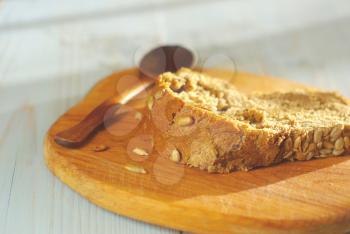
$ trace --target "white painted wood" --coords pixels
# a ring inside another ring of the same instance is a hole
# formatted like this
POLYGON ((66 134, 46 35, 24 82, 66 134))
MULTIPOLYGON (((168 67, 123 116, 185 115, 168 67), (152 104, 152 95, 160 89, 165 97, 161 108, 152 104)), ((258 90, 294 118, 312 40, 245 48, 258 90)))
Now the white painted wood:
MULTIPOLYGON (((347 1, 340 0, 335 4, 329 0, 298 1, 297 7, 293 7, 296 1, 288 0, 279 1, 273 0, 263 1, 268 7, 262 5, 262 1, 253 0, 249 1, 226 1, 215 3, 209 2, 202 5, 186 5, 165 11, 148 11, 127 17, 123 15, 110 17, 106 20, 102 19, 66 22, 36 28, 29 30, 15 30, 0 34, 0 48, 5 47, 4 56, 0 65, 0 71, 6 71, 5 75, 0 78, 1 83, 13 83, 26 80, 65 77, 72 75, 77 75, 81 72, 90 73, 90 72, 103 71, 105 75, 116 69, 135 64, 133 57, 134 53, 145 46, 175 42, 185 44, 199 51, 208 48, 217 53, 217 46, 232 48, 235 44, 267 38, 292 31, 297 32, 312 26, 334 21, 347 23, 346 16, 350 14, 350 8, 347 1), (14 69, 12 57, 16 57, 15 61, 21 69, 14 69), (75 60, 73 64, 68 60, 75 60), (62 67, 62 63, 69 66, 62 67), (184 19, 183 23, 180 19, 184 19)), ((338 30, 334 27, 333 32, 338 30)))
POLYGON ((5 122, 5 125, 9 127, 8 134, 5 135, 5 141, 1 141, 1 156, 0 160, 1 172, 0 215, 1 219, 0 233, 20 233, 47 234, 52 233, 56 234, 67 233, 135 233, 176 233, 173 231, 164 229, 130 220, 105 211, 93 205, 68 188, 50 174, 43 163, 42 142, 45 132, 50 125, 67 106, 63 107, 62 102, 67 100, 61 99, 34 106, 28 105, 14 112, 11 118, 1 115, 3 121, 11 121, 11 123, 5 122), (60 104, 62 108, 57 108, 60 104))
POLYGON ((208 0, 150 0, 146 1, 140 0, 116 1, 112 0, 102 0, 98 1, 88 0, 83 2, 81 1, 76 1, 62 0, 58 2, 43 0, 25 0, 13 0, 9 1, 5 1, 0 5, 2 12, 0 16, 0 30, 9 30, 24 29, 50 25, 60 23, 87 21, 98 19, 103 19, 118 16, 127 16, 131 14, 135 14, 157 10, 163 10, 169 8, 174 8, 186 5, 200 4, 205 2, 208 0))
POLYGON ((46 131, 54 120, 82 97, 97 80, 115 70, 135 65, 138 58, 146 48, 163 43, 181 43, 194 49, 206 66, 225 63, 230 68, 230 57, 234 60, 239 70, 284 77, 328 89, 339 90, 350 98, 350 71, 349 67, 350 57, 350 1, 313 0, 303 1, 299 0, 197 1, 167 0, 153 0, 150 4, 140 0, 126 1, 63 1, 59 3, 43 0, 31 1, 11 0, 0 3, 0 214, 0 233, 13 234, 108 233, 174 233, 178 232, 131 220, 100 209, 73 192, 50 174, 43 163, 42 142, 46 131))

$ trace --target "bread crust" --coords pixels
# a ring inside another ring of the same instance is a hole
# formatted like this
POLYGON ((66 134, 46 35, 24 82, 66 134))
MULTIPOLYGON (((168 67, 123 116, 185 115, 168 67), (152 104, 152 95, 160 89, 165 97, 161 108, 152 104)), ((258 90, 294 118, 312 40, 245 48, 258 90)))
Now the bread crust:
POLYGON ((282 161, 282 157, 278 157, 280 150, 278 143, 278 139, 288 134, 284 132, 278 133, 269 132, 262 130, 250 128, 248 126, 237 121, 231 121, 223 117, 206 110, 187 105, 180 99, 165 91, 163 96, 155 101, 150 112, 151 122, 155 130, 155 139, 158 144, 158 151, 163 153, 165 157, 174 149, 178 150, 181 154, 181 162, 188 165, 212 172, 218 172, 223 173, 238 170, 247 170, 261 166, 267 166, 282 161), (193 123, 188 126, 179 126, 176 124, 178 119, 189 116, 193 119, 193 123))

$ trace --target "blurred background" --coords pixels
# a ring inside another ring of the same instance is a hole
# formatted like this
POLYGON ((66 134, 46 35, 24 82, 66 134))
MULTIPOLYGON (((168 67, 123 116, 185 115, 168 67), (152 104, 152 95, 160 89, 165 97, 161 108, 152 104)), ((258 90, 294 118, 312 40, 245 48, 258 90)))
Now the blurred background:
POLYGON ((214 0, 130 0, 126 1, 106 0, 92 1, 84 0, 0 0, 0 212, 0 233, 44 233, 71 233, 179 233, 174 231, 134 221, 107 212, 94 206, 63 185, 47 171, 43 163, 42 143, 45 132, 56 119, 75 103, 100 79, 114 71, 137 65, 139 59, 148 49, 164 44, 181 44, 194 50, 204 67, 217 66, 232 68, 232 59, 238 70, 281 77, 326 89, 337 90, 350 98, 350 0, 214 0))

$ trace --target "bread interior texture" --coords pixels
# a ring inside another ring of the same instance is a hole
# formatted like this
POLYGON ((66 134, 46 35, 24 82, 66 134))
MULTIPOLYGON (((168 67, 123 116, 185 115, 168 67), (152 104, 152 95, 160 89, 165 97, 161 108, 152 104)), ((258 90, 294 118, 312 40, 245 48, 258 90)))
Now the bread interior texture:
POLYGON ((334 92, 313 91, 307 90, 301 90, 282 92, 256 93, 246 94, 239 91, 232 85, 225 80, 209 77, 200 73, 194 72, 188 69, 180 69, 176 74, 170 73, 166 73, 161 76, 161 83, 165 84, 173 95, 183 100, 186 104, 211 111, 230 120, 239 121, 252 127, 258 129, 274 130, 279 131, 287 129, 291 130, 296 129, 313 129, 320 126, 325 127, 330 127, 339 124, 344 124, 349 123, 350 117, 350 107, 347 100, 340 95, 334 92))

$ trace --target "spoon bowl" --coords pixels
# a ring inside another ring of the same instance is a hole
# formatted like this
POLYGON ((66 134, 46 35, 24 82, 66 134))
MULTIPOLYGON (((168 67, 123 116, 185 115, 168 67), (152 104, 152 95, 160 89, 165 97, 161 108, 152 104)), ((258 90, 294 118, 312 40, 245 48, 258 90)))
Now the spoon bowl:
POLYGON ((146 54, 144 56, 141 60, 139 66, 140 72, 145 76, 155 78, 159 75, 165 72, 175 72, 182 67, 192 67, 195 61, 194 54, 188 49, 184 47, 175 45, 166 45, 168 46, 163 46, 155 48, 150 51, 146 54))

